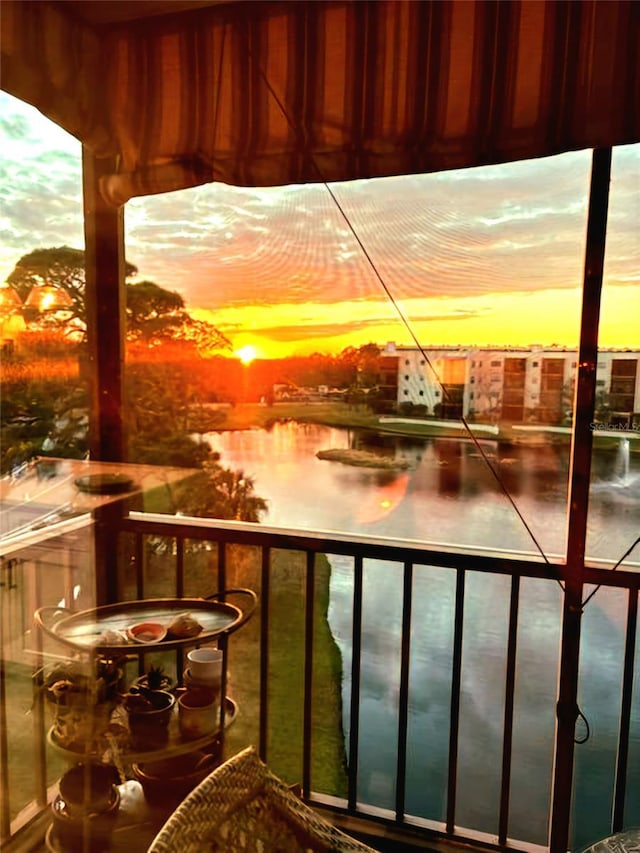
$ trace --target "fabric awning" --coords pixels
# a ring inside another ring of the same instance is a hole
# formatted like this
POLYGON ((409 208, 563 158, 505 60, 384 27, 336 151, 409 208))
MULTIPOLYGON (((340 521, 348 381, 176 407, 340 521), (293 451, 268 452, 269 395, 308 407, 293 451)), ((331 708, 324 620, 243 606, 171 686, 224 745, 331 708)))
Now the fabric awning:
POLYGON ((429 172, 543 156, 569 150, 635 142, 640 139, 640 4, 626 0, 455 2, 413 2, 406 0, 331 0, 320 2, 232 2, 176 14, 94 28, 69 14, 64 2, 3 2, 2 51, 3 88, 42 110, 100 156, 116 155, 118 171, 103 180, 103 193, 113 205, 135 196, 170 191, 213 181, 262 186, 429 172))

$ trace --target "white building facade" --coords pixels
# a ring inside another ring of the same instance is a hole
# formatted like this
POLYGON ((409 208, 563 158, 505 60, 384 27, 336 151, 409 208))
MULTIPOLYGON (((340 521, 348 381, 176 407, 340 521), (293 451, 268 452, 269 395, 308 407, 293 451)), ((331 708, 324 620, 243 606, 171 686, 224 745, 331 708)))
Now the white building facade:
MULTIPOLYGON (((534 346, 523 348, 437 348, 398 347, 388 343, 382 353, 382 390, 386 400, 393 400, 400 411, 446 418, 464 417, 483 422, 499 422, 555 424, 570 423, 577 363, 577 350, 534 346)), ((634 414, 640 420, 640 350, 605 350, 598 354, 597 373, 596 412, 605 413, 612 423, 632 423, 634 414)))

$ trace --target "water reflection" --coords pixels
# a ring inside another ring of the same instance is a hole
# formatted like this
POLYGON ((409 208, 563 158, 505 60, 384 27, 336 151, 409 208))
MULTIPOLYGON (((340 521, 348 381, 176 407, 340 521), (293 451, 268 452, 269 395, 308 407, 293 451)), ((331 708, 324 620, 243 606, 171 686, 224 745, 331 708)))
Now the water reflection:
MULTIPOLYGON (((225 465, 241 467, 255 479, 257 493, 269 499, 268 523, 454 544, 535 553, 535 547, 475 444, 450 438, 414 440, 288 423, 271 429, 210 436, 225 465), (370 450, 408 465, 406 471, 360 468, 316 459, 318 449, 347 448, 370 450)), ((508 578, 467 572, 463 634, 463 656, 456 821, 460 825, 495 834, 499 810, 504 688, 510 587, 508 578)), ((555 582, 524 579, 521 585, 515 700, 509 834, 515 838, 546 845, 551 791, 561 619, 561 589, 555 582)), ((407 746, 407 813, 441 822, 445 816, 456 572, 424 565, 414 569, 407 746)), ((395 807, 402 574, 401 564, 366 560, 364 571, 358 778, 358 800, 380 807, 395 807)), ((623 592, 601 590, 589 605, 584 622, 580 703, 593 729, 592 741, 578 749, 575 847, 606 832, 612 794, 616 752, 615 733, 620 706, 620 664, 626 608, 623 592)), ((483 440, 482 448, 548 555, 564 553, 568 471, 568 447, 508 447, 483 440)), ((640 498, 640 458, 621 447, 611 452, 594 454, 589 523, 589 554, 615 561, 638 535, 637 509, 640 498)), ((329 623, 343 656, 343 723, 348 744, 352 638, 353 560, 333 555, 329 623)), ((640 761, 640 697, 634 699, 630 754, 640 761)), ((629 820, 640 820, 639 773, 630 793, 629 820)))
MULTIPOLYGON (((270 501, 266 524, 379 535, 465 547, 482 547, 537 553, 537 549, 474 443, 458 438, 412 439, 290 422, 276 425, 270 430, 250 430, 206 435, 214 449, 221 453, 223 464, 243 469, 256 480, 256 492, 270 501), (387 470, 356 467, 317 459, 317 451, 330 448, 350 448, 370 450, 409 466, 406 470, 387 470)), ((565 547, 568 476, 568 447, 557 444, 539 447, 509 446, 482 439, 481 448, 515 502, 547 556, 562 555, 565 547)), ((594 454, 588 532, 588 556, 615 561, 638 535, 637 505, 640 498, 640 456, 621 446, 616 450, 594 454)))

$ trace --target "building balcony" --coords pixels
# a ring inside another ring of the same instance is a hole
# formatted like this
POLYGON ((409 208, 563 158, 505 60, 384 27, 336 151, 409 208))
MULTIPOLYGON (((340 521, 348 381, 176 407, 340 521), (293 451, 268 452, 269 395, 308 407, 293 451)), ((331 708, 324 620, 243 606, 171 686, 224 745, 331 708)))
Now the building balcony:
MULTIPOLYGON (((380 851, 454 845, 496 849, 548 850, 557 810, 573 802, 571 850, 628 825, 639 783, 632 758, 637 753, 637 702, 633 705, 640 572, 610 570, 605 566, 586 568, 585 583, 598 585, 616 613, 616 644, 605 630, 607 667, 597 665, 604 648, 593 647, 591 633, 578 669, 596 692, 609 690, 611 671, 620 672, 619 690, 608 698, 602 717, 590 724, 606 730, 578 756, 575 780, 565 791, 554 774, 559 752, 556 708, 563 614, 559 581, 563 567, 528 555, 481 551, 462 554, 415 543, 147 513, 136 509, 136 499, 121 499, 26 532, 5 544, 3 562, 3 689, 0 695, 3 842, 9 850, 40 849, 58 779, 67 766, 46 736, 51 722, 39 693, 32 695, 32 675, 46 655, 60 655, 33 630, 32 611, 47 604, 80 609, 102 602, 154 598, 196 598, 239 586, 254 589, 260 602, 252 620, 228 642, 229 691, 241 711, 224 739, 226 756, 254 743, 269 766, 289 784, 299 784, 303 799, 380 851), (600 778, 585 778, 584 769, 605 743, 600 778), (588 811, 596 789, 607 800, 606 817, 588 811), (378 589, 385 589, 386 612, 373 607, 378 589)), ((149 841, 167 813, 161 809, 120 833, 130 848, 149 841)), ((179 651, 164 654, 164 669, 180 679, 184 664, 179 651)))

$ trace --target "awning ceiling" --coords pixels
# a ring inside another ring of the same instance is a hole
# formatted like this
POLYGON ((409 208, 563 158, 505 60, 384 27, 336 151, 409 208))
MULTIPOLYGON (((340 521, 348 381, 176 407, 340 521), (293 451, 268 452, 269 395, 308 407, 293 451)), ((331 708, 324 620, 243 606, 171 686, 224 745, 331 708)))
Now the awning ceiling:
POLYGON ((409 2, 405 0, 328 0, 324 2, 236 2, 96 3, 7 0, 2 4, 2 88, 33 105, 78 137, 96 156, 116 156, 117 169, 103 181, 103 193, 113 205, 133 196, 175 190, 216 180, 239 185, 273 185, 427 172, 537 157, 574 149, 637 142, 640 138, 640 3, 605 0, 577 2, 510 0, 495 2, 409 2))

